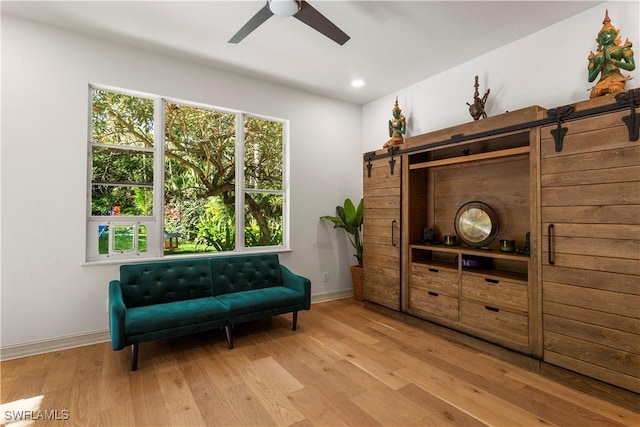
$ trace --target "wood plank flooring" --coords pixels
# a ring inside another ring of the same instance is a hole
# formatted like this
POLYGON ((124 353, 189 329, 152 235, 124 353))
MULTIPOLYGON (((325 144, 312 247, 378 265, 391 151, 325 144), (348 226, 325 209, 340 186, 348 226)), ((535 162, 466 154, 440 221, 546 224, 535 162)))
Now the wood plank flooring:
POLYGON ((291 314, 235 327, 234 350, 228 350, 223 331, 213 331, 180 338, 141 344, 138 371, 130 373, 130 349, 115 352, 105 343, 1 362, 0 422, 11 426, 6 405, 17 400, 43 396, 34 417, 41 417, 32 425, 135 426, 454 426, 640 426, 640 396, 627 392, 613 393, 623 397, 620 404, 613 403, 608 392, 598 398, 599 388, 583 391, 444 337, 417 322, 386 315, 351 299, 313 304, 311 311, 300 312, 297 331, 291 331, 291 314))

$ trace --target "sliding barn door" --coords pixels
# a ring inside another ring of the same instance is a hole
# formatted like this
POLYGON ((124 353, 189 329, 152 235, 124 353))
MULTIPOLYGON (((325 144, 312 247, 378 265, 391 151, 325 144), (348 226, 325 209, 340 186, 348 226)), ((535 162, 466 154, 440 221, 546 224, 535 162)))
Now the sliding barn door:
POLYGON ((622 119, 630 114, 627 110, 582 119, 565 123, 567 130, 561 149, 557 150, 551 132, 556 125, 543 128, 541 151, 541 208, 544 357, 545 361, 636 392, 640 390, 640 144, 629 140, 629 133, 622 119))
POLYGON ((400 310, 400 302, 401 228, 400 219, 401 197, 401 162, 399 156, 394 159, 393 174, 389 156, 364 163, 363 189, 364 207, 363 238, 363 296, 366 301, 370 301, 395 310, 400 310))

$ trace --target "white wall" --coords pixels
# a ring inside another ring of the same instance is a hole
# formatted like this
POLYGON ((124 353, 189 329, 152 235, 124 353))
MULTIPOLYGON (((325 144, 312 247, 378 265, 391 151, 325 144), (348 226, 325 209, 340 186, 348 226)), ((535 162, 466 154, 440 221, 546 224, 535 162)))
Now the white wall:
MULTIPOLYGON (((620 30, 623 44, 627 37, 632 42, 635 54, 636 70, 622 73, 633 76, 633 80, 627 82, 627 89, 639 87, 640 83, 640 13, 638 1, 614 1, 604 3, 546 29, 451 69, 441 74, 397 91, 363 106, 362 135, 362 148, 364 152, 380 149, 388 138, 388 125, 396 95, 407 120, 407 136, 412 136, 472 121, 466 103, 473 101, 475 75, 479 75, 480 97, 490 88, 486 111, 491 116, 535 105, 551 108, 589 99, 589 90, 595 83, 589 83, 587 79, 588 54, 597 48, 596 37, 601 28, 606 8, 613 25, 620 30)), ((455 52, 455 46, 444 47, 455 52)))
POLYGON ((287 119, 291 122, 291 252, 280 254, 281 262, 312 281, 312 294, 316 296, 351 288, 349 268, 352 259, 346 237, 318 219, 321 215, 334 213, 335 206, 347 197, 360 198, 362 190, 360 132, 361 111, 359 106, 243 77, 131 47, 100 40, 9 16, 2 16, 2 114, 1 199, 2 205, 1 250, 1 346, 5 348, 108 330, 108 316, 105 310, 109 280, 118 277, 118 265, 84 266, 87 158, 88 84, 93 83, 125 88, 287 119), (322 283, 323 271, 329 272, 330 282, 322 283))

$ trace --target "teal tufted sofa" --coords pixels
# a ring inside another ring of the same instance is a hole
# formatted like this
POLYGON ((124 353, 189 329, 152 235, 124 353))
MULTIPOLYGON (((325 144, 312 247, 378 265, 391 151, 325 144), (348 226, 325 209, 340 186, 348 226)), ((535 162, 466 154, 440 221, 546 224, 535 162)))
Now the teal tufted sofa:
POLYGON ((233 349, 232 328, 235 324, 291 312, 293 316, 292 329, 296 331, 298 310, 310 310, 310 280, 293 273, 279 262, 278 254, 260 254, 256 255, 235 255, 195 259, 152 262, 122 265, 120 269, 120 279, 109 282, 110 331, 112 350, 120 350, 128 346, 132 348, 131 370, 137 370, 138 349, 139 343, 221 328, 225 329, 228 347, 233 349))

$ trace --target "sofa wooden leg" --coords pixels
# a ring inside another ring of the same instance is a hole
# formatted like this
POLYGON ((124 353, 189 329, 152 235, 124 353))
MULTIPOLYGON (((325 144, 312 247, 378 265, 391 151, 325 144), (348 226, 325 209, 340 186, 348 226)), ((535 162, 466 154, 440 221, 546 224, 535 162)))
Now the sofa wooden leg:
POLYGON ((131 353, 131 371, 136 371, 137 369, 138 355, 138 348, 139 344, 133 344, 131 347, 132 352, 131 353))
POLYGON ((294 330, 294 332, 297 328, 297 325, 298 311, 294 311, 293 313, 293 317, 292 330, 294 330))
POLYGON ((228 344, 228 349, 233 349, 232 330, 231 332, 232 327, 231 325, 227 325, 226 327, 225 325, 225 331, 228 344))

